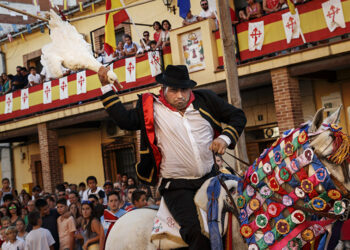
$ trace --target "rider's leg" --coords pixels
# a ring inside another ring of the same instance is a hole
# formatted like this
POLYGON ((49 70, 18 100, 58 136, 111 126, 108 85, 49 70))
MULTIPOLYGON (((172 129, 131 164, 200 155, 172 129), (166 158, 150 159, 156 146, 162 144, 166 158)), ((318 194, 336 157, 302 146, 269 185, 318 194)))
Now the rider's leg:
POLYGON ((175 219, 179 224, 181 228, 180 233, 184 241, 190 246, 189 249, 192 250, 211 250, 209 239, 201 233, 201 228, 196 207, 194 201, 194 196, 197 190, 185 189, 176 189, 174 190, 163 190, 162 194, 167 205, 169 210, 175 219))

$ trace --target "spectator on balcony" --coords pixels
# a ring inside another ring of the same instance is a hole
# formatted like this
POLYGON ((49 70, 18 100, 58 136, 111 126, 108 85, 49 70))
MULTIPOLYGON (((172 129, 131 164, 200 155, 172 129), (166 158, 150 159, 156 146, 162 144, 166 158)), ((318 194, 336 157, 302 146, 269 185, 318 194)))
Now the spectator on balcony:
POLYGON ((21 75, 22 68, 21 66, 17 66, 16 69, 16 74, 13 78, 11 84, 12 82, 12 91, 16 91, 15 90, 23 88, 25 86, 24 83, 24 78, 22 74, 21 75))
POLYGON ((214 19, 216 24, 217 29, 218 28, 218 24, 215 11, 210 8, 209 7, 208 0, 201 0, 200 4, 202 9, 199 16, 200 16, 200 20, 210 19, 214 19))
POLYGON ((156 21, 153 24, 153 28, 155 31, 154 35, 153 36, 154 39, 157 43, 159 39, 161 34, 162 28, 160 22, 156 21))
POLYGON ((189 10, 187 14, 185 20, 184 18, 182 25, 183 23, 183 27, 184 26, 197 22, 201 20, 199 17, 192 14, 191 10, 189 10))
POLYGON ((127 34, 125 34, 124 37, 125 38, 124 51, 126 56, 132 56, 136 55, 136 53, 138 49, 136 43, 133 42, 131 36, 127 34))
MULTIPOLYGON (((144 31, 143 34, 143 40, 146 45, 149 46, 150 41, 151 43, 150 37, 150 33, 148 31, 144 31)), ((142 42, 141 45, 142 46, 143 46, 142 42)))
POLYGON ((21 72, 23 85, 25 88, 28 84, 28 80, 29 72, 28 72, 26 67, 22 67, 20 72, 21 72))
POLYGON ((124 46, 122 41, 119 41, 117 44, 117 48, 113 55, 113 57, 117 58, 115 59, 118 60, 124 58, 125 56, 124 46))
POLYGON ((157 42, 154 40, 153 39, 150 43, 150 51, 156 51, 157 49, 157 42))
POLYGON ((247 21, 248 20, 245 10, 245 8, 244 7, 243 9, 239 10, 238 14, 239 12, 239 21, 247 21))
POLYGON ((280 0, 263 0, 263 9, 266 13, 270 13, 280 10, 281 7, 280 0))
POLYGON ((42 81, 41 77, 37 72, 35 67, 31 67, 30 70, 30 75, 29 73, 28 78, 29 86, 32 86, 37 85, 41 83, 42 83, 42 81))
POLYGON ((12 88, 11 81, 10 77, 14 77, 11 75, 7 75, 6 73, 2 73, 1 77, 3 82, 2 91, 5 95, 6 94, 10 92, 12 88))
POLYGON ((162 29, 163 29, 161 33, 160 38, 157 43, 157 48, 165 48, 166 46, 170 46, 170 33, 171 25, 169 21, 167 20, 163 20, 162 23, 162 29))
POLYGON ((262 9, 260 3, 256 2, 254 1, 256 0, 247 0, 248 6, 246 7, 247 19, 250 20, 256 18, 258 18, 262 16, 262 9))

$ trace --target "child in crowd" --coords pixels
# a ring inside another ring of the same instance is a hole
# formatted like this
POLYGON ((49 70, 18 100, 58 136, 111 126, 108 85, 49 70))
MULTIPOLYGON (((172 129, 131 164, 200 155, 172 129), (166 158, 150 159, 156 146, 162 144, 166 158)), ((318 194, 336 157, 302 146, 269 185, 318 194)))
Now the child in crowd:
POLYGON ((9 217, 5 216, 6 217, 1 218, 1 224, 2 228, 6 228, 10 226, 11 225, 11 221, 9 217))
POLYGON ((153 41, 150 41, 150 49, 151 51, 155 51, 157 48, 156 49, 157 42, 155 40, 151 40, 153 41))
POLYGON ((137 190, 132 193, 132 202, 135 208, 141 208, 147 205, 146 192, 145 192, 141 190, 137 190))
POLYGON ((259 2, 255 2, 255 0, 247 0, 248 6, 247 5, 246 10, 247 20, 252 20, 250 19, 258 18, 262 16, 262 10, 261 6, 259 2))
POLYGON ((3 244, 6 243, 7 239, 6 237, 6 233, 5 233, 7 228, 3 227, 0 229, 0 246, 1 248, 3 244))
POLYGON ((48 249, 53 250, 54 248, 53 246, 55 242, 51 234, 48 230, 41 227, 42 223, 42 220, 38 211, 34 211, 28 214, 28 216, 29 224, 33 226, 33 228, 29 233, 26 238, 25 247, 26 250, 46 250, 48 249))
POLYGON ((17 231, 15 227, 13 226, 8 227, 5 232, 6 234, 7 242, 2 245, 1 249, 4 250, 24 250, 24 241, 17 239, 17 231))
POLYGON ((61 215, 63 215, 68 212, 68 208, 66 199, 62 198, 57 201, 57 211, 61 216, 57 218, 58 231, 59 235, 59 239, 60 249, 66 249, 73 250, 75 247, 75 239, 74 237, 76 229, 74 219, 71 215, 67 218, 61 215))
POLYGON ((28 232, 25 231, 26 227, 25 226, 25 221, 21 218, 16 221, 17 237, 19 239, 25 241, 26 235, 27 237, 28 232))
POLYGON ((125 56, 124 48, 122 40, 121 42, 120 40, 117 44, 117 48, 115 52, 114 53, 113 57, 114 57, 118 60, 124 58, 125 56))

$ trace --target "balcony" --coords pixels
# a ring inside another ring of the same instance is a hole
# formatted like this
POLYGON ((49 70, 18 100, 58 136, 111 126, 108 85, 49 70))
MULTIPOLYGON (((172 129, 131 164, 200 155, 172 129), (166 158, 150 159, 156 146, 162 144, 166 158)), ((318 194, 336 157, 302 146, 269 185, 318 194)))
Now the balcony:
MULTIPOLYGON (((31 87, 27 89, 21 89, 0 97, 0 123, 11 121, 69 107, 73 107, 85 103, 95 101, 101 96, 100 83, 97 74, 91 70, 86 70, 69 75, 69 76, 53 80, 49 82, 31 87), (81 89, 80 82, 77 78, 81 79, 86 82, 86 89, 81 89), (67 94, 62 94, 63 91, 67 94)), ((119 80, 123 87, 120 91, 121 94, 130 92, 141 87, 151 86, 156 84, 155 78, 151 74, 150 64, 147 52, 142 56, 136 58, 136 81, 127 83, 125 78, 126 70, 125 59, 115 61, 111 66, 117 75, 119 80)), ((163 67, 171 63, 171 49, 167 48, 158 54, 159 58, 158 63, 163 67)))

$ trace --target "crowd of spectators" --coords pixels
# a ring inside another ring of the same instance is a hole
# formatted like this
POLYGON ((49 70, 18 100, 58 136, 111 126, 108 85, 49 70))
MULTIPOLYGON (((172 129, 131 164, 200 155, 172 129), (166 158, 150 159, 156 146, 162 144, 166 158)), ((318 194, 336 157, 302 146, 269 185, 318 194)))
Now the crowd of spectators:
POLYGON ((144 55, 144 53, 151 51, 161 50, 170 45, 170 35, 171 25, 168 20, 163 20, 161 23, 156 21, 152 24, 154 31, 153 40, 150 39, 150 35, 149 31, 144 31, 143 36, 140 40, 139 43, 135 42, 129 34, 124 34, 121 41, 116 41, 116 49, 112 55, 110 56, 107 55, 104 49, 104 44, 102 44, 102 48, 97 53, 97 60, 104 64, 109 63, 112 61, 134 56, 138 57, 144 55))
POLYGON ((83 249, 104 249, 106 236, 116 220, 129 211, 147 206, 159 205, 160 198, 156 199, 149 186, 143 185, 138 185, 134 178, 124 174, 117 176, 117 182, 106 181, 102 187, 98 186, 96 177, 90 175, 86 180, 86 185, 83 181, 78 185, 65 182, 56 186, 56 191, 52 193, 43 192, 40 186, 33 186, 31 195, 23 189, 19 194, 11 185, 8 178, 2 179, 2 187, 0 191, 0 246, 2 250, 16 249, 21 250, 60 249, 64 250, 83 249))

